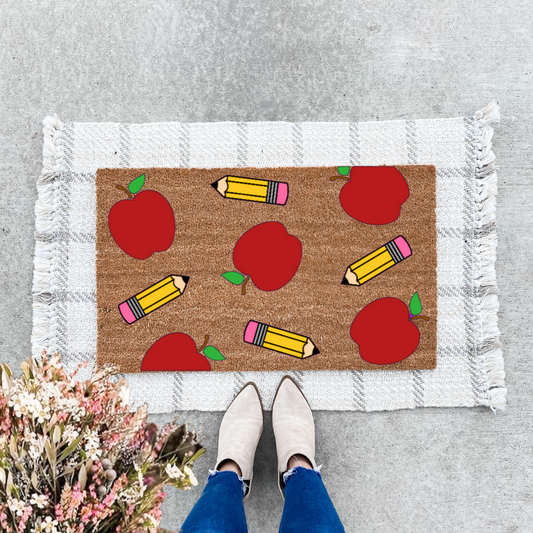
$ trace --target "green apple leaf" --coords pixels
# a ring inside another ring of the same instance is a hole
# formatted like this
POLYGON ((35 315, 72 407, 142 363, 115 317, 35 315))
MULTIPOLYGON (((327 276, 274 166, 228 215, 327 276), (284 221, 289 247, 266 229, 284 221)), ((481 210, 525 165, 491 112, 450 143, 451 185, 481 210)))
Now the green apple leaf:
POLYGON ((420 299, 418 293, 416 292, 412 297, 410 301, 409 308, 411 315, 415 316, 420 314, 422 310, 422 307, 420 299))
POLYGON ((135 194, 141 190, 145 182, 145 174, 142 174, 130 182, 128 188, 130 193, 135 194))
POLYGON ((339 166, 338 169, 339 174, 343 175, 341 176, 346 176, 348 175, 350 171, 350 167, 346 166, 339 166))
POLYGON ((207 346, 203 351, 204 355, 210 359, 212 360, 219 361, 225 360, 225 357, 221 354, 219 350, 212 346, 207 346))
POLYGON ((222 276, 230 282, 235 285, 239 285, 242 284, 245 278, 244 277, 241 273, 237 272, 230 272, 232 271, 222 274, 222 276))

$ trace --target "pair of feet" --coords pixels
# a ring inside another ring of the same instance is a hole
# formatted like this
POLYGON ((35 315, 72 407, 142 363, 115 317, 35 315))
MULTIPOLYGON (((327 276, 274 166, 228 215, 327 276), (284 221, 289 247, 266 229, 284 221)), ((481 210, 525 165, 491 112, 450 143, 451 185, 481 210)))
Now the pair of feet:
MULTIPOLYGON (((297 385, 289 376, 285 376, 278 387, 272 407, 272 421, 278 460, 278 483, 283 496, 283 473, 296 467, 316 468, 315 456, 315 432, 312 411, 305 397, 297 385)), ((253 466, 256 449, 263 429, 264 414, 259 392, 255 383, 247 383, 235 398, 224 415, 220 428, 219 439, 218 456, 215 469, 222 471, 232 470, 245 481, 248 487, 246 497, 249 495, 253 473, 253 466)))

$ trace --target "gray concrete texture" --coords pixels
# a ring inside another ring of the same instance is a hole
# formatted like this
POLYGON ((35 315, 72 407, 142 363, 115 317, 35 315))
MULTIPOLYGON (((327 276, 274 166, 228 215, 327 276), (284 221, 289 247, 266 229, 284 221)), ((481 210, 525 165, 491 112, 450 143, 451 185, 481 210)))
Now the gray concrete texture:
MULTIPOLYGON (((498 213, 499 241, 497 269, 501 294, 500 324, 505 353, 509 404, 507 412, 496 415, 486 409, 428 409, 385 413, 316 412, 318 461, 324 464, 324 478, 347 532, 469 532, 533 532, 533 429, 531 313, 533 306, 532 130, 533 118, 533 6, 529 0, 448 0, 373 0, 268 0, 3 0, 0 4, 0 312, 0 360, 16 365, 30 354, 31 308, 35 181, 41 170, 41 119, 56 112, 63 121, 151 122, 156 121, 354 121, 461 116, 472 113, 495 97, 501 105, 502 121, 496 128, 494 147, 500 167, 498 213)), ((274 441, 269 418, 257 453, 254 488, 246 509, 251 533, 277 532, 283 504, 276 487, 274 441)), ((196 465, 200 478, 215 461, 217 429, 223 413, 184 412, 181 418, 204 430, 207 456, 196 465)), ((187 492, 171 492, 164 506, 163 525, 177 530, 200 494, 201 487, 187 492)), ((161 424, 172 416, 153 416, 161 424)))

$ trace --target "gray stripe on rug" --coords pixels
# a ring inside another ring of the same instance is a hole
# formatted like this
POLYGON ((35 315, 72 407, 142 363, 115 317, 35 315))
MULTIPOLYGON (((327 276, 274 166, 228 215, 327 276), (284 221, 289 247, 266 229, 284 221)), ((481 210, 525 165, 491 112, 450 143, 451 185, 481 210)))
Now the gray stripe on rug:
POLYGON ((366 409, 366 403, 364 382, 363 371, 352 371, 352 388, 353 392, 354 406, 358 409, 365 411, 366 409))
POLYGON ((37 233, 34 235, 35 239, 44 242, 58 242, 71 243, 89 244, 97 242, 94 232, 71 232, 62 230, 51 233, 37 233))
POLYGON ((351 166, 355 166, 359 164, 360 158, 360 140, 359 123, 351 123, 349 127, 349 142, 350 164, 351 166))
POLYGON ((119 134, 120 138, 119 147, 119 164, 121 168, 128 168, 130 164, 130 148, 131 144, 130 125, 122 123, 119 128, 119 134))
POLYGON ((68 170, 73 170, 74 166, 73 156, 75 145, 74 140, 75 128, 73 123, 64 124, 63 131, 62 139, 63 153, 63 160, 62 165, 68 170))
POLYGON ((185 123, 181 123, 179 129, 180 132, 179 137, 179 166, 185 168, 190 168, 190 125, 185 123))
POLYGON ((412 371, 413 383, 413 387, 415 402, 416 407, 424 407, 424 380, 422 372, 419 370, 412 371))
POLYGON ((418 156, 418 140, 416 122, 411 120, 405 122, 406 132, 406 138, 407 152, 408 164, 417 164, 418 156))
POLYGON ((237 123, 237 137, 238 141, 237 146, 237 167, 246 167, 248 164, 248 124, 245 122, 237 123))
POLYGON ((61 358, 65 360, 67 364, 71 364, 72 356, 67 337, 66 326, 67 328, 67 304, 63 302, 59 302, 55 301, 52 305, 54 309, 56 317, 57 317, 55 331, 55 344, 58 350, 61 354, 61 358))
POLYGON ((464 229, 462 228, 445 227, 441 227, 437 229, 437 233, 439 237, 450 238, 463 238, 464 233, 464 229))
POLYGON ((301 123, 293 123, 292 130, 293 152, 293 162, 294 166, 302 166, 304 157, 303 144, 303 131, 301 123))
POLYGON ((437 350, 437 354, 438 358, 443 357, 441 358, 448 357, 459 358, 463 359, 468 356, 463 345, 453 346, 446 345, 444 346, 438 346, 437 350))
POLYGON ((52 296, 51 301, 59 303, 89 303, 96 304, 96 293, 93 291, 87 292, 66 290, 62 289, 56 289, 51 294, 52 296))
POLYGON ((300 388, 303 391, 305 387, 304 378, 304 373, 305 372, 296 370, 294 371, 290 371, 289 374, 300 388))
POLYGON ((479 298, 491 294, 498 294, 499 292, 496 286, 481 286, 479 287, 475 286, 471 287, 467 285, 460 286, 450 285, 443 285, 438 288, 438 296, 444 298, 470 298, 468 297, 479 298))
POLYGON ((233 383, 234 393, 235 395, 239 393, 242 389, 246 383, 246 378, 243 372, 233 372, 234 384, 233 383))
POLYGON ((67 172, 65 177, 67 181, 74 183, 94 183, 96 180, 96 172, 67 172))
POLYGON ((173 375, 172 398, 172 407, 173 411, 180 410, 182 409, 183 385, 184 378, 181 372, 174 372, 173 375))

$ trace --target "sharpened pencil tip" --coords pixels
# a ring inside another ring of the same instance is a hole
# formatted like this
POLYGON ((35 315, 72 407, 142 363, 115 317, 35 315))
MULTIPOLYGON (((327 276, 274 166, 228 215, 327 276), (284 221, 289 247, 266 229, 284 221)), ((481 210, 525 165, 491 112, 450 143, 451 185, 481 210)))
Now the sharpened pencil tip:
POLYGON ((216 190, 218 190, 217 187, 218 180, 212 183, 211 184, 212 187, 216 190))
POLYGON ((316 355, 320 353, 320 352, 316 346, 315 346, 313 350, 312 355, 316 355))
POLYGON ((190 278, 190 276, 181 276, 185 283, 187 284, 190 278))
POLYGON ((346 275, 341 282, 342 285, 349 285, 349 283, 346 277, 346 275))

